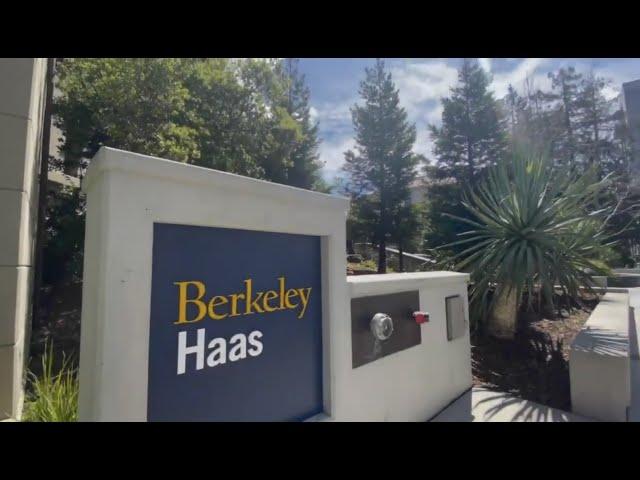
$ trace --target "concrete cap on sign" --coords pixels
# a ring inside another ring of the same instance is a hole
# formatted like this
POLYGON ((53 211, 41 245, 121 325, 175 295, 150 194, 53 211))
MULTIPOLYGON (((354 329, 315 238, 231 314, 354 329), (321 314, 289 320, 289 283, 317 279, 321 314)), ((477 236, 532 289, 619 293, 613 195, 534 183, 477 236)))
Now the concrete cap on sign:
POLYGON ((142 176, 168 180, 174 182, 204 186, 216 188, 251 191, 255 194, 278 198, 280 202, 291 203, 292 208, 298 205, 339 208, 348 211, 350 201, 347 197, 322 193, 243 176, 208 168, 191 165, 155 157, 102 146, 90 163, 87 173, 82 182, 82 191, 86 193, 97 179, 106 171, 120 171, 142 176))
POLYGON ((352 297, 357 297, 405 291, 409 290, 422 288, 428 286, 434 288, 464 282, 468 282, 470 275, 467 273, 463 273, 444 271, 433 271, 429 272, 391 273, 383 275, 376 274, 352 276, 348 276, 347 280, 352 297))

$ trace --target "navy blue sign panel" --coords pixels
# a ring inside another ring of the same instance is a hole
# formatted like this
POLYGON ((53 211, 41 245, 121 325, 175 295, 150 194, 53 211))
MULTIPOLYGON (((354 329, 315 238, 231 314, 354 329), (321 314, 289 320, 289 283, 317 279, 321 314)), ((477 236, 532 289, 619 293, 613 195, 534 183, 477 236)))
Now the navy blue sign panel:
POLYGON ((147 417, 149 421, 284 421, 301 420, 322 412, 322 309, 320 237, 233 229, 163 224, 154 224, 147 417))

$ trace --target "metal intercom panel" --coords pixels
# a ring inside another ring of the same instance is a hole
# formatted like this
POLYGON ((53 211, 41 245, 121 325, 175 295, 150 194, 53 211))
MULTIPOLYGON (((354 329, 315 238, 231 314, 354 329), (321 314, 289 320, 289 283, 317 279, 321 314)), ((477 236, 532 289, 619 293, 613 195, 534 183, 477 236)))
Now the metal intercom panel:
POLYGON ((465 317, 463 299, 460 295, 445 297, 446 308, 447 339, 450 341, 465 335, 467 328, 467 323, 465 317))
POLYGON ((352 345, 352 367, 356 368, 383 357, 420 344, 421 340, 421 331, 420 327, 413 318, 413 312, 419 311, 419 291, 405 292, 357 298, 351 299, 352 345), (389 337, 382 340, 377 338, 372 327, 372 321, 377 314, 383 314, 391 318, 392 324, 389 331, 384 335, 389 337))

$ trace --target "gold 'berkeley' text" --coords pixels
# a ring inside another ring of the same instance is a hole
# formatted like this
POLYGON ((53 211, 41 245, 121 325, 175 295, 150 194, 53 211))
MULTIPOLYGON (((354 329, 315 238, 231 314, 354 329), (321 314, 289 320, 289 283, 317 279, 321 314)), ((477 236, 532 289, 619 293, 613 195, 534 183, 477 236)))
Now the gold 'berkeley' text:
POLYGON ((278 290, 254 291, 252 279, 244 280, 244 291, 227 295, 214 295, 207 300, 206 285, 202 282, 197 280, 174 282, 178 289, 178 320, 173 324, 188 324, 198 322, 208 316, 211 320, 220 320, 230 317, 234 317, 259 313, 268 313, 285 310, 296 310, 298 319, 303 318, 309 302, 312 288, 286 288, 286 277, 278 277, 278 290), (195 305, 197 313, 192 319, 187 318, 187 308, 189 304, 195 305))

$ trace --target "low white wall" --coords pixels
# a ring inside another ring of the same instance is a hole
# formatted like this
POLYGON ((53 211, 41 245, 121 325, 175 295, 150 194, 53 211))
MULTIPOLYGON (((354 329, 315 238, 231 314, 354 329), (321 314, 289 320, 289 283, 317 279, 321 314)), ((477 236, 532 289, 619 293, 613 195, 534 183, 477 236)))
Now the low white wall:
POLYGON ((419 291, 420 310, 430 312, 430 321, 421 325, 421 344, 379 359, 355 369, 351 368, 351 351, 340 360, 346 373, 343 377, 344 384, 339 386, 336 399, 340 406, 340 416, 335 420, 366 421, 425 421, 432 417, 472 386, 469 331, 462 337, 448 342, 445 309, 445 297, 458 294, 464 299, 465 317, 468 324, 467 284, 468 274, 449 272, 427 272, 423 273, 404 273, 381 275, 368 275, 349 277, 348 282, 350 297, 355 298, 415 290, 419 291))
POLYGON ((627 292, 606 293, 571 345, 570 358, 569 362, 572 411, 581 415, 604 421, 626 421, 631 396, 630 385, 630 371, 629 324, 630 320, 629 297, 627 292))

